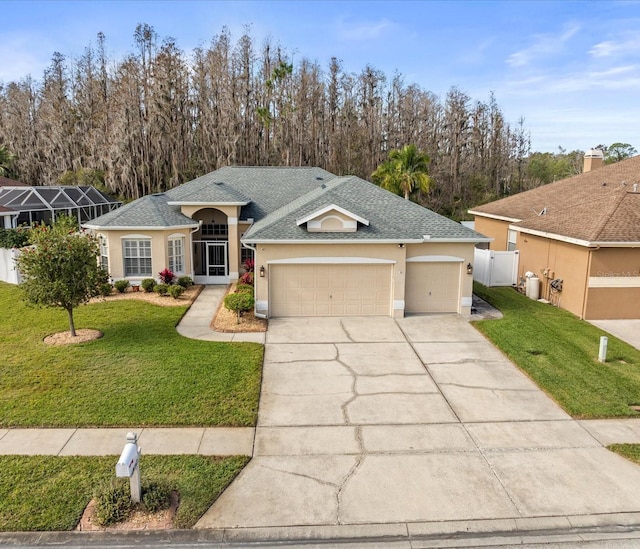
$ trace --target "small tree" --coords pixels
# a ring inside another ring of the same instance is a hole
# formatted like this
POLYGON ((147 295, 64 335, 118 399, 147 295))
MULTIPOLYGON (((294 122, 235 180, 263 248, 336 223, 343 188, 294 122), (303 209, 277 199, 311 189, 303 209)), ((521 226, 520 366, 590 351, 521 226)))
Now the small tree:
POLYGON ((224 299, 224 305, 228 310, 236 312, 237 316, 237 322, 239 325, 242 312, 251 310, 254 305, 254 298, 252 293, 246 292, 235 292, 227 295, 224 299))
POLYGON ((97 240, 93 237, 77 230, 77 221, 72 217, 60 216, 53 226, 37 226, 30 231, 29 242, 31 246, 24 249, 22 254, 17 259, 17 266, 23 277, 22 287, 27 301, 39 306, 61 308, 67 311, 71 336, 76 336, 73 314, 74 308, 99 294, 99 286, 108 280, 108 274, 99 267, 97 260, 99 251, 97 240))

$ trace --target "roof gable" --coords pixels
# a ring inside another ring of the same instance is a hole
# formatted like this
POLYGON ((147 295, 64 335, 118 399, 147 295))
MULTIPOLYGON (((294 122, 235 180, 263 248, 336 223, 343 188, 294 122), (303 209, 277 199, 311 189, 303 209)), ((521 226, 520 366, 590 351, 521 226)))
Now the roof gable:
POLYGON ((309 232, 356 232, 359 223, 368 227, 370 221, 341 207, 334 204, 330 204, 297 220, 296 223, 299 226, 306 225, 309 232))

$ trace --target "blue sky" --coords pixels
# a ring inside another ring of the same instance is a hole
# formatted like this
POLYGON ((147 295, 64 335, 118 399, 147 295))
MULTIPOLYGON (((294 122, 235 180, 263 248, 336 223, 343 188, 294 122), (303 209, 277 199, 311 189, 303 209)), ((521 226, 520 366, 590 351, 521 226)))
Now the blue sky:
POLYGON ((317 1, 74 1, 2 1, 4 17, 0 46, 0 81, 9 82, 30 74, 38 80, 56 50, 68 57, 78 57, 100 31, 106 35, 108 51, 116 58, 133 49, 133 33, 138 22, 152 25, 160 37, 172 36, 186 53, 206 43, 226 25, 237 40, 247 24, 258 45, 268 36, 294 54, 294 60, 307 57, 326 67, 332 55, 340 59, 347 70, 360 71, 367 63, 391 76, 398 69, 408 83, 414 82, 442 97, 451 86, 457 86, 475 99, 487 100, 491 90, 511 124, 523 116, 531 134, 533 150, 554 152, 559 145, 569 150, 588 149, 601 143, 628 142, 640 150, 640 1, 577 2, 559 1, 317 1))

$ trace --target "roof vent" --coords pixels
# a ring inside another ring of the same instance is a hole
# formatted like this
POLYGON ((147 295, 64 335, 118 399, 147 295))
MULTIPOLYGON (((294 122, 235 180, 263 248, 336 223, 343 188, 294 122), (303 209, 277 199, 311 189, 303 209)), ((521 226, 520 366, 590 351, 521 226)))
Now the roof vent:
POLYGON ((321 186, 322 189, 325 189, 326 188, 326 184, 323 183, 321 186))
POLYGON ((216 185, 223 185, 224 183, 220 181, 217 181, 213 183, 216 185))
POLYGON ((639 184, 638 183, 634 183, 633 186, 633 192, 635 193, 639 192, 638 191, 639 184))
POLYGON ((316 180, 320 180, 319 181, 323 180, 323 177, 319 176, 316 176, 316 180))
POLYGON ((153 193, 152 196, 158 196, 156 197, 163 196, 164 196, 164 193, 153 193))
POLYGON ((601 186, 605 187, 603 186, 607 186, 607 183, 606 182, 602 182, 601 185, 601 186))

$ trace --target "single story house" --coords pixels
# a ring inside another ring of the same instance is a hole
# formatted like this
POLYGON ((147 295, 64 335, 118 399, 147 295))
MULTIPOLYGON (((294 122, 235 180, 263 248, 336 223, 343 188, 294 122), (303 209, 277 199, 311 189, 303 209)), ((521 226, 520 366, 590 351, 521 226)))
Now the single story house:
POLYGON ((531 272, 540 278, 541 297, 585 319, 617 319, 640 318, 640 181, 640 156, 604 166, 601 151, 592 150, 587 153, 582 174, 477 207, 469 211, 475 218, 475 229, 493 238, 491 250, 519 250, 519 277, 531 272))
POLYGON ((146 196, 82 225, 98 234, 101 244, 101 261, 114 279, 126 278, 135 283, 168 268, 178 275, 190 275, 197 284, 226 284, 239 278, 245 259, 255 260, 256 313, 264 317, 370 315, 401 317, 406 313, 447 312, 469 314, 472 300, 472 264, 475 244, 489 240, 476 232, 354 176, 340 177, 316 167, 224 167, 166 192, 146 196))

